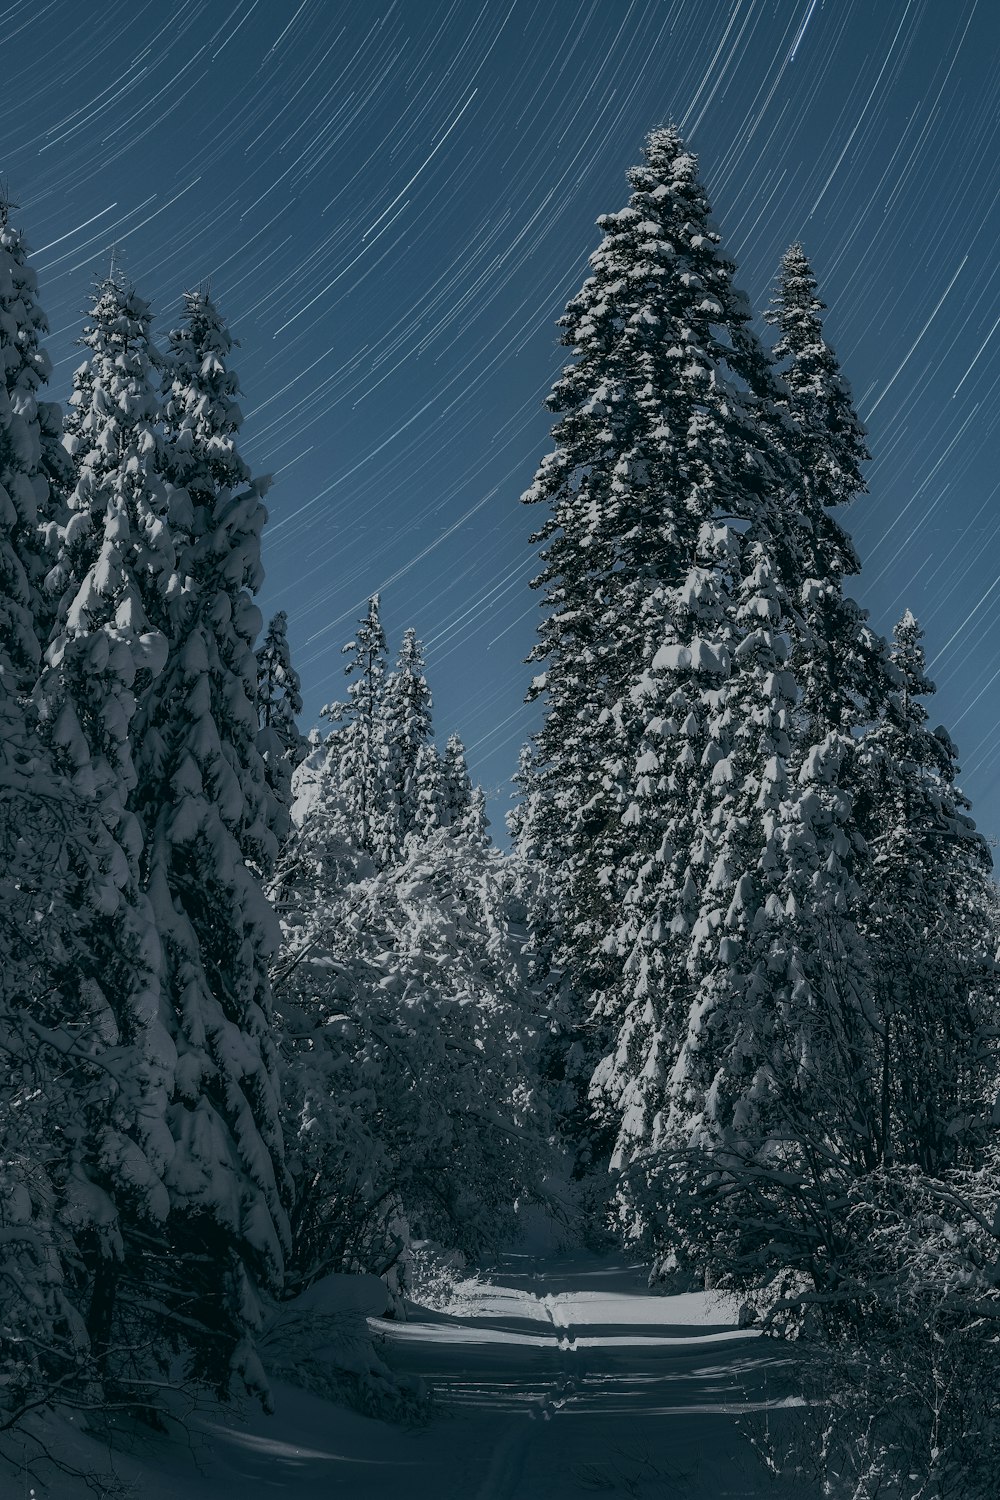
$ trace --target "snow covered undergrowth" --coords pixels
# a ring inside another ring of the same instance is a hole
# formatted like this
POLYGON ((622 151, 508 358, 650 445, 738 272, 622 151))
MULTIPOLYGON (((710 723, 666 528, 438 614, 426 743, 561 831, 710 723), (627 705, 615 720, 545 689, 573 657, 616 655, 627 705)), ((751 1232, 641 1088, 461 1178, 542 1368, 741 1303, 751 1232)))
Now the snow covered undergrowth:
MULTIPOLYGON (((736 1425, 741 1415, 766 1412, 770 1425, 795 1422, 795 1371, 788 1349, 736 1327, 736 1306, 706 1294, 649 1295, 641 1269, 615 1258, 575 1253, 507 1256, 487 1283, 478 1278, 458 1283, 446 1310, 413 1308, 407 1323, 367 1317, 378 1353, 398 1376, 428 1382, 436 1396, 430 1421, 421 1426, 391 1425, 354 1412, 282 1380, 275 1384, 276 1413, 270 1418, 253 1408, 204 1410, 191 1416, 184 1438, 148 1436, 109 1459, 108 1448, 69 1425, 50 1422, 49 1437, 63 1458, 79 1468, 107 1471, 113 1462, 122 1495, 142 1495, 143 1500, 220 1500, 231 1495, 250 1500, 286 1495, 297 1500, 399 1500, 561 1500, 591 1494, 638 1496, 642 1500, 719 1500, 775 1494, 797 1500, 812 1491, 770 1479, 736 1425)), ((337 1286, 307 1294, 304 1319, 364 1317, 373 1311, 371 1278, 357 1278, 363 1296, 349 1309, 337 1286)), ((39 1500, 83 1500, 83 1484, 61 1476, 34 1485, 39 1500)))

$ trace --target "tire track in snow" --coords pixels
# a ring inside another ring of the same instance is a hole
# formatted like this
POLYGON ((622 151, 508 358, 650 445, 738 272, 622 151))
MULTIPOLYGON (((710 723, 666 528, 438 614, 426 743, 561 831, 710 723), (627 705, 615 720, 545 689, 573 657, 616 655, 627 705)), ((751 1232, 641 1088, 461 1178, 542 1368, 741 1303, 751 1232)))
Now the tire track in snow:
MULTIPOLYGON (((515 1418, 510 1429, 494 1450, 486 1475, 472 1500, 522 1500, 521 1484, 529 1446, 532 1438, 532 1428, 525 1425, 522 1418, 515 1418)), ((564 1377, 528 1407, 527 1414, 530 1422, 548 1422, 580 1393, 585 1382, 584 1376, 575 1374, 564 1377)), ((546 1292, 544 1298, 532 1293, 534 1299, 544 1311, 556 1337, 555 1348, 559 1353, 577 1353, 577 1340, 567 1320, 558 1296, 546 1292)))
MULTIPOLYGON (((539 1415, 545 1420, 549 1420, 579 1393, 584 1382, 583 1376, 578 1372, 561 1379, 550 1393, 546 1394, 538 1404, 537 1409, 529 1412, 530 1416, 536 1419, 539 1415)), ((561 1353, 577 1353, 577 1341, 567 1320, 559 1296, 547 1293, 543 1298, 537 1298, 557 1336, 556 1347, 561 1353)))

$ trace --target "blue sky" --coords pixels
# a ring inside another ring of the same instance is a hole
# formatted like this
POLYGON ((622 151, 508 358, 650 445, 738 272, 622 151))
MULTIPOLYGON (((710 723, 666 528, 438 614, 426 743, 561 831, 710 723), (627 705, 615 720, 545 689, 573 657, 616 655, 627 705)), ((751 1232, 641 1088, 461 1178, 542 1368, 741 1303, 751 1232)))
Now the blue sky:
POLYGON ((988 835, 1000 834, 1000 529, 996 443, 1000 356, 1000 8, 978 0, 452 0, 124 3, 17 0, 0 13, 5 109, 0 167, 32 244, 53 331, 54 395, 66 397, 83 308, 113 244, 166 332, 184 289, 207 277, 239 340, 247 459, 273 474, 263 610, 286 608, 310 724, 323 703, 343 692, 341 645, 376 588, 393 641, 412 623, 426 643, 439 737, 460 731, 498 822, 519 747, 535 720, 522 701, 538 608, 528 536, 537 517, 518 503, 549 440, 543 398, 563 359, 554 324, 599 238, 593 220, 625 203, 625 173, 650 127, 673 118, 699 153, 724 241, 757 310, 764 308, 782 249, 801 237, 821 279, 828 327, 871 433, 870 491, 846 518, 866 566, 856 591, 883 630, 909 605, 921 619, 939 692, 931 711, 957 738, 978 821, 988 835))

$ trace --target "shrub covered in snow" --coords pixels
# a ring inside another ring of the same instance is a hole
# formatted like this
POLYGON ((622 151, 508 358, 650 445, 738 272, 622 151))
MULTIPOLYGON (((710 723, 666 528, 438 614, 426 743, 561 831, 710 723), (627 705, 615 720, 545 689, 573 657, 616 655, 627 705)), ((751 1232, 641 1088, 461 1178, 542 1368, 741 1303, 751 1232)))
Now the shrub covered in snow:
MULTIPOLYGON (((1000 1345, 1000 1163, 994 1150, 982 1168, 932 1179, 916 1168, 890 1170, 850 1184, 841 1208, 845 1249, 836 1283, 821 1295, 813 1287, 790 1288, 766 1310, 769 1322, 798 1328, 807 1346, 802 1364, 813 1409, 803 1431, 820 1493, 834 1500, 873 1500, 887 1494, 920 1500, 991 1500, 1000 1468, 1000 1426, 997 1403, 997 1356, 1000 1345)), ((780 1465, 797 1466, 804 1460, 800 1444, 792 1454, 771 1454, 780 1465)))

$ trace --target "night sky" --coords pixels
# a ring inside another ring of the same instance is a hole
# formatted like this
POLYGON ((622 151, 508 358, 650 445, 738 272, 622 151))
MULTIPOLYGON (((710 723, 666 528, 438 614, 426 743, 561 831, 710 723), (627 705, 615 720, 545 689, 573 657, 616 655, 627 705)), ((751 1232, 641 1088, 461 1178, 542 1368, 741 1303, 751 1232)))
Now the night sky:
POLYGON ((1000 834, 1000 567, 997 438, 1000 373, 1000 9, 995 0, 406 0, 138 3, 134 0, 18 0, 0 12, 4 113, 0 168, 32 245, 53 332, 54 394, 65 400, 91 283, 107 271, 112 243, 139 291, 153 302, 161 336, 176 318, 181 291, 207 278, 236 335, 246 418, 243 452, 258 471, 273 471, 263 611, 286 608, 310 723, 345 688, 340 650, 370 592, 381 589, 393 644, 411 623, 426 642, 438 737, 460 731, 499 825, 516 756, 537 712, 522 705, 538 608, 528 536, 539 515, 518 504, 549 438, 543 399, 564 357, 554 324, 599 239, 595 217, 626 202, 625 172, 652 126, 674 119, 699 155, 725 244, 759 313, 766 304, 781 251, 800 237, 820 277, 830 335, 870 430, 869 492, 846 517, 866 566, 856 592, 885 631, 908 605, 922 621, 939 694, 931 711, 954 733, 981 828, 1000 834))

